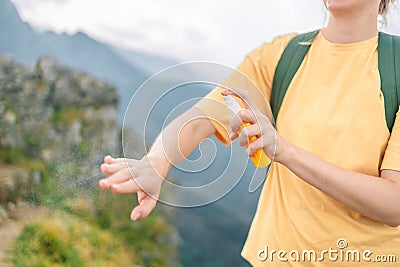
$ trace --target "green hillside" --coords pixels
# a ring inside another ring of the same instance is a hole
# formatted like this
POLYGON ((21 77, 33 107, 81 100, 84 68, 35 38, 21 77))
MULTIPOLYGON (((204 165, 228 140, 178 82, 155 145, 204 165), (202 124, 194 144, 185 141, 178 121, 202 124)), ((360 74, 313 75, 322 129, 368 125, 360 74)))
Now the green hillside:
POLYGON ((167 213, 160 207, 146 220, 134 223, 130 221, 128 214, 137 202, 130 196, 116 196, 98 189, 97 183, 102 174, 98 171, 102 156, 108 151, 117 155, 121 149, 119 145, 120 132, 116 126, 117 110, 117 95, 115 89, 106 83, 92 78, 84 73, 67 68, 51 58, 42 58, 33 69, 17 64, 9 58, 0 57, 0 190, 0 210, 13 220, 13 208, 27 202, 37 206, 45 207, 50 211, 47 217, 38 217, 24 227, 9 253, 15 266, 179 266, 179 238, 175 228, 171 226, 173 215, 167 213))

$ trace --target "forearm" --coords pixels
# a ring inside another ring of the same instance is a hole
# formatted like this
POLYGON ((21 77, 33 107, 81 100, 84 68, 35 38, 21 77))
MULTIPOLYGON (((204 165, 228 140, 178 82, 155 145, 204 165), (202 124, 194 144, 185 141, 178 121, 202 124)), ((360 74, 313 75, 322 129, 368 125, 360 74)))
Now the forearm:
POLYGON ((287 144, 285 155, 280 162, 302 179, 313 186, 324 192, 345 205, 372 219, 383 222, 389 225, 396 226, 400 224, 400 184, 393 181, 379 177, 371 176, 343 169, 327 162, 298 147, 287 144))
POLYGON ((206 118, 203 113, 196 109, 192 108, 171 122, 160 134, 156 139, 152 147, 147 156, 152 162, 161 173, 164 178, 171 167, 179 163, 188 157, 192 152, 200 143, 204 139, 208 137, 215 132, 215 129, 211 122, 206 118))
MULTIPOLYGON (((241 131, 240 135, 232 135, 231 139, 239 138, 241 146, 247 144, 247 140, 255 136, 257 139, 250 144, 246 150, 247 155, 253 156, 258 149, 263 149, 269 155, 273 155, 275 161, 284 165, 295 174, 306 182, 332 197, 347 206, 372 219, 394 226, 400 225, 400 172, 396 171, 386 170, 382 171, 381 177, 371 176, 347 170, 331 164, 304 150, 294 146, 288 142, 278 134, 272 125, 270 120, 262 113, 258 109, 246 91, 236 88, 222 91, 222 95, 234 95, 239 97, 246 102, 251 110, 247 109, 242 109, 238 114, 239 118, 244 122, 249 122, 253 124, 252 128, 246 131, 241 131)), ((243 122, 232 120, 231 125, 232 132, 237 132, 243 122)))

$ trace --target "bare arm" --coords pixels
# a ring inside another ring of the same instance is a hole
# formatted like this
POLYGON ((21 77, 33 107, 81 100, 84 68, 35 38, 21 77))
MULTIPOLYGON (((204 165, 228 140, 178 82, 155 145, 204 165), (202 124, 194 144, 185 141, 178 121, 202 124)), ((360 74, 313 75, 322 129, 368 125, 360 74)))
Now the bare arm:
POLYGON ((149 158, 157 165, 157 170, 162 170, 161 174, 165 177, 171 167, 179 163, 188 157, 191 153, 201 142, 201 141, 210 136, 215 132, 215 128, 208 118, 206 118, 202 112, 195 108, 192 108, 170 123, 165 129, 157 138, 147 156, 149 158))
POLYGON ((102 172, 109 176, 99 181, 99 186, 103 189, 110 189, 115 193, 120 194, 137 193, 138 197, 139 205, 132 210, 131 219, 136 220, 148 216, 156 205, 160 192, 162 182, 165 177, 172 166, 177 164, 185 159, 200 143, 204 139, 215 133, 215 128, 208 118, 199 110, 192 108, 171 122, 156 139, 149 153, 139 160, 131 159, 115 159, 110 156, 106 156, 101 167, 102 172))
POLYGON ((351 208, 370 218, 387 224, 391 226, 398 226, 400 223, 400 171, 383 170, 380 177, 371 176, 344 169, 329 163, 321 159, 302 149, 286 143, 286 152, 281 155, 280 162, 305 181, 351 208))
POLYGON ((239 138, 240 145, 245 146, 249 137, 256 136, 258 139, 251 143, 246 151, 250 157, 259 149, 263 149, 270 157, 274 157, 276 161, 284 165, 299 177, 308 183, 342 203, 365 216, 392 226, 400 226, 400 172, 392 170, 383 170, 380 177, 371 176, 344 169, 338 166, 331 164, 304 150, 291 144, 278 135, 268 119, 259 111, 246 91, 238 89, 233 89, 222 92, 224 95, 233 94, 242 98, 248 105, 250 109, 244 109, 239 112, 239 116, 242 121, 253 123, 238 135, 237 132, 242 122, 234 119, 231 124, 233 134, 230 139, 239 138))

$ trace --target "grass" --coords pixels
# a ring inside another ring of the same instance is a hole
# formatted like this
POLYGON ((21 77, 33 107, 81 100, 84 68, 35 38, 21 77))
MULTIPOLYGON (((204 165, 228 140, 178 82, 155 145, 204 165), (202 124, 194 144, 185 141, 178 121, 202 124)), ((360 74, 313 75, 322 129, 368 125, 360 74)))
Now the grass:
POLYGON ((7 149, 0 149, 0 164, 12 165, 20 167, 26 170, 30 173, 26 180, 22 180, 17 172, 13 177, 15 186, 13 188, 9 188, 5 185, 0 184, 0 204, 7 204, 8 202, 15 203, 19 200, 27 200, 35 204, 38 204, 38 188, 39 186, 36 181, 35 182, 32 175, 34 171, 35 172, 39 173, 41 177, 47 177, 49 174, 48 170, 46 166, 42 161, 33 159, 28 156, 21 149, 15 148, 11 148, 7 149))
POLYGON ((26 225, 14 244, 13 251, 13 262, 15 266, 75 266, 132 266, 135 261, 135 254, 126 248, 123 243, 108 230, 100 228, 74 216, 58 211, 48 218, 39 220, 26 225))
POLYGON ((152 266, 156 267, 167 266, 179 266, 176 256, 178 255, 178 247, 176 243, 171 242, 171 237, 174 233, 174 229, 167 223, 159 211, 154 211, 147 219, 136 222, 132 222, 129 217, 131 209, 137 204, 137 201, 132 199, 133 195, 118 196, 106 191, 95 190, 90 191, 81 190, 70 196, 59 194, 57 189, 44 194, 46 205, 57 210, 61 210, 69 215, 84 221, 103 231, 107 231, 113 235, 120 243, 124 247, 130 251, 134 251, 136 256, 135 263, 141 266, 152 266))
POLYGON ((85 112, 84 108, 78 107, 66 107, 68 108, 63 108, 55 111, 55 112, 51 120, 51 123, 55 125, 70 125, 74 122, 84 117, 85 112))
MULTIPOLYGON (((2 162, 22 166, 30 170, 38 170, 42 176, 41 185, 37 186, 28 199, 39 205, 45 205, 54 211, 54 215, 50 218, 41 219, 25 226, 22 232, 16 240, 12 254, 15 266, 135 266, 133 265, 158 267, 167 266, 179 266, 177 241, 170 238, 174 236, 174 228, 169 225, 159 211, 154 211, 147 219, 137 222, 132 222, 129 217, 130 211, 138 203, 133 195, 118 196, 106 191, 102 191, 96 188, 81 188, 75 184, 69 191, 61 189, 60 180, 56 178, 58 173, 73 173, 73 166, 55 165, 49 168, 40 161, 34 160, 18 149, 9 149, 0 151, 0 158, 2 162)), ((11 194, 14 199, 23 197, 20 191, 16 191, 11 194)), ((86 152, 85 144, 81 146, 82 152, 86 152)))
POLYGON ((52 218, 38 221, 26 226, 16 242, 12 254, 16 266, 132 266, 136 265, 160 267, 165 266, 179 266, 178 259, 178 246, 177 241, 172 239, 175 233, 174 228, 167 223, 164 216, 156 210, 147 218, 138 222, 132 222, 129 217, 130 212, 137 202, 133 195, 115 195, 110 192, 91 188, 77 188, 68 191, 62 190, 57 179, 53 179, 52 173, 59 172, 56 165, 49 169, 49 175, 44 177, 43 182, 37 193, 38 204, 47 206, 55 212, 52 218), (113 265, 106 259, 99 258, 97 254, 106 255, 110 249, 115 249, 123 260, 117 265, 113 265), (129 258, 123 251, 129 251, 129 258), (87 252, 94 257, 86 257, 87 252), (48 236, 48 239, 43 239, 43 236, 48 236))
MULTIPOLYGON (((39 160, 34 159, 34 156, 19 148, 1 148, 0 153, 0 163, 16 165, 31 171, 38 171, 41 175, 40 184, 30 184, 29 196, 22 196, 22 192, 17 189, 9 194, 13 200, 24 198, 37 204, 46 206, 53 210, 53 215, 48 218, 43 218, 26 225, 16 240, 12 252, 14 266, 136 266, 150 266, 154 267, 173 266, 179 266, 178 255, 178 242, 175 237, 175 230, 157 210, 144 220, 137 222, 132 222, 129 217, 130 211, 138 203, 133 195, 117 196, 109 192, 102 191, 92 185, 84 186, 72 183, 68 188, 63 187, 65 183, 70 183, 69 179, 59 177, 75 177, 84 174, 85 170, 81 163, 69 161, 59 162, 50 166, 39 160)), ((55 111, 50 123, 56 126, 70 125, 84 116, 84 108, 71 107, 55 111)), ((91 144, 89 140, 84 140, 73 148, 73 153, 80 158, 87 158, 91 153, 91 144)), ((34 140, 27 139, 29 144, 28 149, 38 144, 34 140)))
POLYGON ((19 166, 25 168, 29 170, 35 170, 43 172, 47 172, 47 168, 43 162, 39 160, 34 159, 25 153, 22 149, 12 147, 14 148, 1 148, 0 151, 0 163, 10 164, 19 166))

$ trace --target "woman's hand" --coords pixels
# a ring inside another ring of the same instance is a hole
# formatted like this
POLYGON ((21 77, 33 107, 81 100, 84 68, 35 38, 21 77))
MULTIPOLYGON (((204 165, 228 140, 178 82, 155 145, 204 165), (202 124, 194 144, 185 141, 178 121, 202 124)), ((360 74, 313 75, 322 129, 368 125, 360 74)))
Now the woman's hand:
POLYGON ((119 194, 137 193, 139 205, 134 208, 131 213, 131 218, 134 222, 139 219, 147 217, 155 207, 159 196, 162 182, 168 171, 161 168, 157 168, 155 164, 156 161, 152 161, 146 156, 140 160, 120 158, 116 159, 106 155, 104 162, 101 166, 101 170, 104 174, 109 175, 108 177, 99 181, 99 186, 103 189, 109 189, 113 192, 119 194))
POLYGON ((236 116, 231 119, 231 140, 239 139, 239 143, 242 147, 247 145, 251 137, 255 137, 258 138, 249 144, 246 150, 246 154, 250 157, 254 155, 258 149, 263 149, 268 156, 275 161, 281 162, 284 155, 284 151, 288 151, 289 144, 281 137, 277 133, 269 118, 260 111, 247 91, 245 90, 234 88, 236 89, 228 89, 221 92, 222 95, 232 95, 240 98, 246 107, 245 109, 241 109, 236 116), (252 125, 245 127, 240 132, 240 128, 244 122, 252 123, 252 125))
POLYGON ((215 128, 202 112, 194 108, 187 111, 171 122, 156 139, 147 155, 140 160, 128 159, 115 159, 110 156, 105 157, 104 162, 101 166, 102 173, 110 176, 99 181, 100 188, 109 189, 115 193, 122 194, 137 193, 139 202, 139 205, 132 210, 131 219, 135 220, 146 217, 155 207, 159 197, 162 182, 167 175, 171 167, 177 164, 186 158, 199 144, 203 140, 215 132, 215 128))

